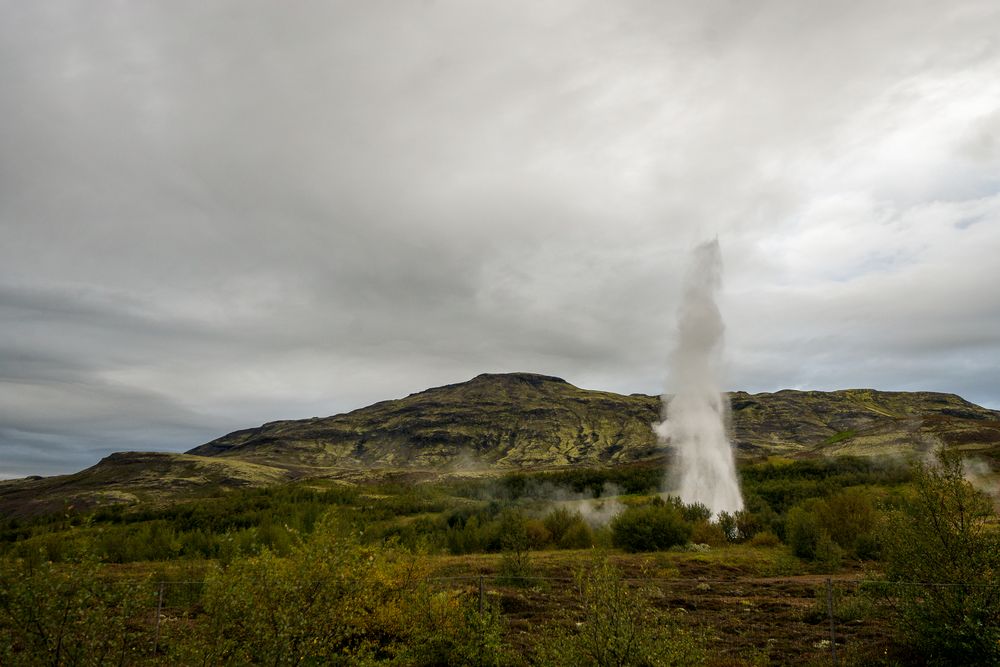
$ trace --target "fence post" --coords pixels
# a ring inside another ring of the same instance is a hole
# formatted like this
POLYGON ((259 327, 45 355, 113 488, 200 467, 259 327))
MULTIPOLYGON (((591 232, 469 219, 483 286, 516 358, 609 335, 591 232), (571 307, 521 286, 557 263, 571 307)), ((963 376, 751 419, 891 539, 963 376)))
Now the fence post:
POLYGON ((833 597, 832 582, 831 578, 827 578, 826 582, 827 594, 827 607, 830 625, 830 634, 832 661, 834 667, 837 667, 838 661, 836 645, 835 622, 833 608, 833 597))
POLYGON ((158 599, 155 628, 153 652, 155 654, 158 650, 158 642, 160 630, 160 624, 162 607, 163 603, 165 582, 161 581, 159 586, 158 599))
POLYGON ((484 613, 484 575, 480 573, 479 582, 479 613, 481 617, 484 613))

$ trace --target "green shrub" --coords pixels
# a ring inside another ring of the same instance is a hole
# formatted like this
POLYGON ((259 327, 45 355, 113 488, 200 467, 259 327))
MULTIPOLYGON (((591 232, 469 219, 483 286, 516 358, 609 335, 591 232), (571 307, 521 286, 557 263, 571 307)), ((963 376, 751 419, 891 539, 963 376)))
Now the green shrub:
POLYGON ((748 509, 744 509, 736 512, 734 516, 736 531, 739 541, 745 541, 751 539, 759 532, 766 528, 766 523, 761 515, 748 509))
POLYGON ((542 521, 537 519, 527 519, 524 523, 524 527, 528 548, 534 550, 539 550, 544 548, 552 542, 552 536, 542 521))
POLYGON ((543 522, 551 537, 552 542, 560 549, 578 549, 591 547, 594 542, 593 531, 583 518, 579 511, 571 511, 564 507, 555 507, 544 517, 543 522))
POLYGON ((480 667, 516 664, 515 657, 506 642, 507 622, 496 603, 486 599, 481 612, 476 601, 452 591, 431 591, 423 587, 418 594, 408 597, 402 609, 410 623, 405 643, 401 643, 388 662, 410 666, 464 665, 480 667))
POLYGON ((693 635, 677 627, 670 616, 650 605, 651 590, 631 589, 623 579, 621 572, 605 559, 598 559, 591 566, 577 572, 575 577, 579 604, 579 616, 566 613, 559 624, 553 623, 541 634, 547 638, 539 645, 535 663, 540 665, 563 666, 593 665, 598 667, 665 666, 697 665, 705 661, 703 642, 693 635), (567 627, 576 627, 575 631, 569 631, 567 627))
POLYGON ((996 514, 990 500, 966 482, 960 455, 942 450, 938 452, 936 465, 917 464, 914 468, 914 484, 916 492, 906 507, 890 513, 882 534, 886 579, 900 584, 877 589, 898 613, 897 626, 901 640, 932 664, 1000 664, 1000 537, 995 526, 996 514))
POLYGON ((692 532, 691 526, 683 520, 680 510, 673 504, 654 503, 649 505, 628 507, 611 521, 612 543, 617 547, 629 552, 651 551, 664 550, 687 542, 692 532))
POLYGON ((864 485, 900 485, 910 480, 911 472, 905 465, 884 460, 843 456, 837 457, 794 461, 779 464, 765 463, 742 466, 739 471, 747 505, 757 512, 757 507, 751 507, 753 498, 758 497, 765 501, 777 514, 784 514, 793 507, 810 498, 824 498, 843 488, 864 485))
POLYGON ((559 548, 564 549, 585 549, 594 546, 595 542, 595 538, 592 528, 581 518, 572 524, 563 535, 558 544, 559 548))
POLYGON ((817 514, 807 507, 798 506, 791 509, 788 513, 785 526, 786 540, 794 555, 807 560, 813 560, 816 556, 816 550, 822 530, 817 514))
POLYGON ((750 546, 765 547, 774 547, 780 545, 781 543, 780 539, 773 532, 765 531, 756 534, 749 542, 750 546))
POLYGON ((728 541, 736 541, 739 537, 737 532, 735 516, 731 513, 727 512, 720 512, 717 516, 715 522, 723 533, 728 541))
POLYGON ((202 603, 204 611, 195 623, 168 629, 163 638, 171 664, 256 664, 285 665, 302 664, 347 665, 394 664, 421 666, 450 664, 499 666, 512 663, 512 654, 505 644, 506 622, 495 605, 487 603, 480 614, 477 604, 459 591, 442 591, 428 582, 428 566, 423 556, 402 550, 393 544, 362 544, 356 533, 326 517, 318 522, 312 536, 293 547, 288 556, 281 557, 266 549, 254 556, 237 558, 225 569, 217 567, 207 578, 202 603))
POLYGON ((876 531, 871 533, 859 536, 855 544, 855 554, 859 559, 872 561, 881 559, 882 549, 881 544, 876 531))
POLYGON ((497 551, 501 549, 501 527, 499 521, 492 520, 485 515, 476 514, 468 518, 463 522, 457 522, 446 530, 444 542, 449 552, 453 554, 460 554, 490 551, 497 551))
POLYGON ((878 545, 874 532, 878 516, 872 499, 869 494, 859 489, 848 489, 833 494, 826 498, 809 500, 791 509, 785 519, 785 540, 796 556, 808 560, 816 560, 824 569, 835 569, 845 555, 868 559, 878 553, 878 545))
POLYGON ((0 562, 0 637, 0 665, 89 665, 122 664, 131 662, 150 649, 150 637, 140 615, 151 608, 154 599, 148 582, 109 581, 101 576, 101 568, 93 558, 87 557, 81 562, 60 566, 43 559, 6 559, 0 562))
POLYGON ((859 542, 863 540, 869 540, 876 526, 877 516, 874 504, 869 494, 860 489, 854 488, 838 492, 818 503, 816 509, 821 525, 829 534, 832 540, 848 554, 857 554, 859 542))
POLYGON ((531 544, 528 528, 529 522, 519 511, 507 510, 500 516, 500 525, 501 541, 503 548, 498 572, 501 582, 508 585, 523 586, 529 586, 534 583, 530 553, 531 544))
POLYGON ((840 567, 844 554, 844 550, 834 541, 825 528, 821 528, 815 547, 814 561, 819 570, 826 572, 831 572, 835 571, 840 567))
POLYGON ((352 664, 393 650, 406 642, 409 631, 403 606, 420 588, 421 561, 396 550, 380 546, 359 544, 354 534, 330 521, 322 521, 310 539, 294 548, 288 557, 280 557, 266 549, 256 556, 234 560, 227 569, 217 569, 207 578, 203 603, 207 616, 199 643, 178 642, 176 661, 234 664, 262 663, 280 665, 310 661, 331 664, 352 664))
POLYGON ((544 517, 543 522, 550 534, 552 539, 555 543, 559 543, 567 531, 576 523, 582 520, 580 513, 571 511, 565 507, 555 507, 544 517))
POLYGON ((693 524, 699 522, 708 522, 712 516, 712 512, 710 508, 701 503, 693 503, 691 504, 678 504, 681 508, 684 520, 693 524))
POLYGON ((714 547, 725 546, 728 540, 726 535, 718 524, 703 521, 699 521, 692 526, 692 532, 690 538, 690 542, 698 544, 707 544, 714 547))

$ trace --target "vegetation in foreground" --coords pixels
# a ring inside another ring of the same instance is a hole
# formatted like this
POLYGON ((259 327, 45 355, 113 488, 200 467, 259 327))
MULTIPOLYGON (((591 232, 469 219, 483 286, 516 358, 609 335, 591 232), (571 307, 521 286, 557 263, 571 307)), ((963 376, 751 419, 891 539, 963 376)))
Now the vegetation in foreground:
POLYGON ((420 487, 333 487, 293 485, 156 509, 124 508, 5 524, 0 623, 8 640, 0 649, 3 664, 338 664, 696 664, 707 661, 741 664, 828 659, 823 632, 823 598, 794 617, 811 644, 797 649, 780 641, 790 631, 788 612, 758 608, 746 588, 764 589, 776 575, 785 586, 813 588, 844 571, 881 582, 841 591, 831 603, 837 620, 855 635, 840 659, 866 665, 893 656, 905 663, 998 662, 998 577, 1000 562, 994 510, 962 477, 961 461, 943 453, 937 466, 902 467, 855 459, 762 463, 742 469, 747 510, 713 519, 703 507, 689 506, 653 494, 659 480, 648 469, 572 471, 420 487), (153 582, 180 577, 194 581, 191 598, 163 617, 163 592, 153 582), (608 492, 610 482, 632 493, 603 499, 607 506, 598 509, 575 498, 608 492), (735 652, 726 634, 770 635, 735 652), (588 512, 620 511, 608 526, 588 520, 588 512), (475 574, 488 574, 491 594, 476 588, 475 574), (884 629, 866 637, 851 622, 884 629), (712 607, 735 597, 741 607, 712 607), (897 629, 891 645, 878 635, 897 629), (150 617, 158 620, 150 642, 150 617))

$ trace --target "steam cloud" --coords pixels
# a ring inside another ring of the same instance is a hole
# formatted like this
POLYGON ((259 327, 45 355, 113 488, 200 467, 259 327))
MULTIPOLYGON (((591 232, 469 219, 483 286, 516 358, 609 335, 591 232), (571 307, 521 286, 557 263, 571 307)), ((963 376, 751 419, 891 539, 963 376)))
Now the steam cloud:
POLYGON ((742 510, 743 502, 736 474, 734 458, 727 435, 729 416, 729 400, 719 389, 718 368, 721 359, 724 325, 714 297, 721 285, 722 264, 719 243, 715 240, 696 246, 685 281, 683 298, 678 314, 679 339, 670 361, 670 377, 676 392, 672 399, 664 395, 664 421, 653 425, 660 442, 670 445, 674 453, 674 469, 668 488, 684 502, 705 504, 714 514, 742 510))

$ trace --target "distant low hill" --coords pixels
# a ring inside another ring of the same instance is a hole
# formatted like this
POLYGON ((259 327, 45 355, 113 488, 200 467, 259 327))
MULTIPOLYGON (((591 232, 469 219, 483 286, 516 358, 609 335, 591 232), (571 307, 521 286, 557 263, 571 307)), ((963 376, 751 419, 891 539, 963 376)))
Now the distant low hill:
MULTIPOLYGON (((309 477, 330 477, 353 480, 396 472, 434 474, 576 466, 615 465, 664 460, 668 452, 657 442, 649 425, 661 418, 661 398, 639 394, 625 395, 580 389, 559 378, 526 373, 480 375, 467 382, 439 387, 331 417, 274 422, 229 434, 182 454, 128 452, 115 454, 74 475, 0 482, 0 513, 37 513, 64 504, 83 506, 113 502, 153 501, 209 494, 227 488, 268 485, 309 477)), ((786 390, 773 393, 731 393, 732 440, 740 458, 909 454, 942 444, 976 453, 994 462, 1000 461, 1000 412, 983 408, 950 394, 927 392, 884 392, 865 389, 827 392, 786 390)))

